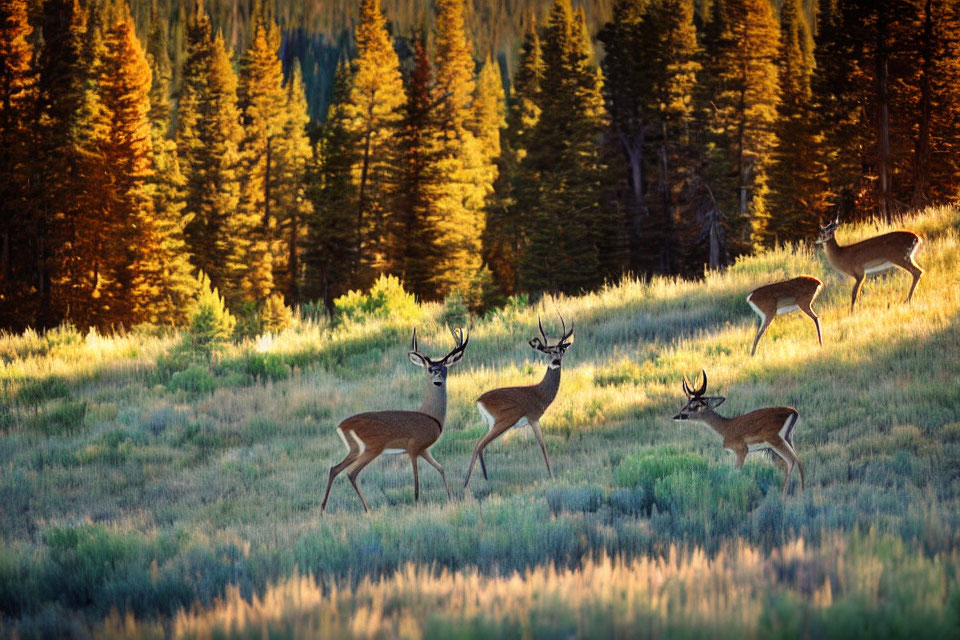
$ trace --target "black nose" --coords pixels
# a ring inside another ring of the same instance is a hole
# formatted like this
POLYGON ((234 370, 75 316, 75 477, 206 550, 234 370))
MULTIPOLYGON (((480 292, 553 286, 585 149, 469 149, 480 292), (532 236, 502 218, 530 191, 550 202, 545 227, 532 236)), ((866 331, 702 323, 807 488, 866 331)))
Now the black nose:
POLYGON ((685 420, 687 419, 687 415, 682 413, 679 413, 673 417, 673 420, 679 421, 680 420, 685 420))
POLYGON ((442 382, 438 381, 434 381, 434 385, 439 387, 442 386, 442 382))

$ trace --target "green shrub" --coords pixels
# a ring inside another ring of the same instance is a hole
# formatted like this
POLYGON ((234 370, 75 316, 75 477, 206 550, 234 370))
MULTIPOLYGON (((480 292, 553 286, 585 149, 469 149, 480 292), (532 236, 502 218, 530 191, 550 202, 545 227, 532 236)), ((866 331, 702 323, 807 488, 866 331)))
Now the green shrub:
POLYGON ((632 455, 623 460, 614 472, 615 478, 619 485, 634 488, 642 488, 648 495, 652 495, 654 486, 658 480, 674 474, 685 472, 704 473, 707 468, 707 463, 701 456, 690 453, 682 453, 671 447, 662 447, 650 452, 644 452, 632 455))
POLYGON ((212 285, 207 275, 201 272, 199 277, 200 287, 198 297, 189 315, 190 323, 187 337, 190 348, 195 352, 209 358, 215 352, 221 351, 231 339, 236 325, 236 320, 227 309, 223 299, 212 285))
POLYGON ((60 435, 69 435, 81 430, 87 409, 87 402, 60 401, 31 417, 29 421, 29 429, 49 436, 60 435))
POLYGON ((216 382, 214 377, 208 368, 200 365, 195 364, 188 367, 186 370, 175 373, 171 376, 168 386, 171 390, 179 390, 197 394, 212 392, 216 387, 216 382))
POLYGON ((391 319, 401 323, 412 322, 420 318, 420 309, 413 294, 405 291, 399 278, 389 275, 381 275, 367 294, 357 291, 351 291, 333 301, 339 319, 346 322, 362 322, 367 319, 391 319))
POLYGON ((283 380, 289 377, 291 373, 291 368, 285 361, 284 357, 277 353, 265 353, 250 351, 245 354, 241 361, 242 372, 256 379, 266 381, 266 380, 275 381, 283 380))
POLYGON ((70 393, 69 387, 63 379, 56 377, 48 377, 37 380, 24 383, 19 390, 17 394, 17 401, 21 404, 32 406, 37 406, 41 405, 48 400, 69 397, 70 393))

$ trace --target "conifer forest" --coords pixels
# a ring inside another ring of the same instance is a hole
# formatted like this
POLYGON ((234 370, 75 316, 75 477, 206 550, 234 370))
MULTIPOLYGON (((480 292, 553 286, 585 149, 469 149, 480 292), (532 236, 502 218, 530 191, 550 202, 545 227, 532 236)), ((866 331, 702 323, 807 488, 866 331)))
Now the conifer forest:
POLYGON ((960 0, 0 0, 0 638, 579 639, 960 638, 960 0))

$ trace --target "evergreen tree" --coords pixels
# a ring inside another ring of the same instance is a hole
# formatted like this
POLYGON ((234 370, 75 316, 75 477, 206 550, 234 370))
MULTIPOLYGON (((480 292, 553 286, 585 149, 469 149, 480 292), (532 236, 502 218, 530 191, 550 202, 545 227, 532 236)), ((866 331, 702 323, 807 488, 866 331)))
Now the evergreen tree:
POLYGON ((312 157, 312 150, 307 131, 309 118, 302 73, 299 62, 295 61, 289 78, 284 88, 285 99, 281 132, 273 146, 274 169, 270 174, 274 183, 270 190, 274 201, 273 210, 282 244, 284 259, 275 261, 274 280, 278 290, 282 291, 290 303, 302 301, 303 260, 301 254, 307 233, 306 220, 313 209, 306 195, 306 179, 308 167, 312 157))
POLYGON ((379 0, 361 0, 355 36, 358 57, 354 60, 349 99, 345 106, 346 125, 359 146, 359 154, 352 172, 357 185, 354 232, 352 273, 360 274, 358 284, 365 287, 372 283, 376 273, 386 268, 390 243, 387 218, 391 209, 392 173, 396 156, 396 135, 404 94, 398 58, 393 47, 379 0))
POLYGON ((621 264, 619 223, 600 202, 601 173, 599 137, 603 127, 600 73, 589 62, 590 54, 581 17, 574 18, 568 0, 555 0, 545 31, 543 42, 544 73, 541 88, 541 114, 523 162, 538 186, 531 210, 528 244, 521 261, 521 285, 528 290, 578 291, 599 285, 621 264), (611 255, 601 258, 600 251, 610 251, 611 255))
POLYGON ((715 52, 707 53, 716 57, 715 63, 717 90, 713 102, 716 106, 712 124, 718 159, 727 178, 714 191, 732 215, 726 219, 727 235, 735 253, 745 252, 754 246, 770 243, 768 198, 769 164, 776 142, 775 127, 779 97, 777 59, 779 52, 779 29, 773 9, 768 0, 717 0, 718 9, 714 13, 722 23, 714 28, 721 29, 715 52), (735 182, 735 190, 728 187, 735 182))
POLYGON ((37 281, 37 252, 36 221, 30 184, 31 175, 36 170, 31 161, 35 135, 36 91, 36 74, 32 66, 33 48, 30 39, 32 28, 28 21, 26 0, 11 0, 0 5, 0 327, 22 328, 34 321, 34 292, 37 281))
POLYGON ((472 104, 475 90, 475 64, 464 26, 463 12, 464 0, 438 0, 435 4, 436 83, 443 98, 439 106, 440 124, 443 133, 441 158, 436 166, 439 173, 438 182, 441 192, 435 203, 434 218, 436 257, 433 272, 433 286, 441 297, 455 290, 467 292, 478 277, 481 263, 481 239, 485 225, 484 212, 487 197, 492 191, 494 168, 492 162, 485 161, 485 155, 474 129, 475 118, 472 104))
POLYGON ((147 44, 147 54, 152 73, 152 78, 150 94, 150 119, 154 127, 166 136, 171 124, 170 85, 172 77, 172 66, 168 46, 167 27, 166 22, 161 15, 158 7, 157 0, 151 0, 149 28, 147 44))
POLYGON ((406 83, 406 101, 398 137, 400 165, 395 201, 397 213, 393 234, 403 241, 396 243, 396 254, 392 261, 407 290, 422 299, 432 299, 439 295, 432 283, 433 268, 437 258, 436 238, 432 213, 439 191, 437 168, 441 146, 441 133, 437 108, 440 103, 435 91, 433 72, 424 37, 420 34, 413 39, 414 57, 413 66, 406 83))
POLYGON ((358 190, 352 172, 359 162, 359 140, 350 120, 351 77, 348 65, 342 58, 338 68, 331 102, 309 170, 307 195, 313 207, 307 221, 307 234, 305 294, 308 298, 321 300, 328 313, 333 313, 333 300, 357 285, 359 276, 356 272, 359 228, 357 224, 358 190))
POLYGON ((237 79, 221 33, 211 43, 209 19, 199 2, 187 26, 187 51, 177 116, 177 143, 179 162, 187 181, 185 214, 189 220, 185 229, 186 239, 196 268, 205 272, 231 303, 238 303, 242 296, 236 265, 228 265, 228 257, 233 253, 235 237, 230 237, 230 230, 239 226, 233 219, 239 212, 240 195, 239 150, 242 134, 237 99, 237 79))
POLYGON ((284 126, 285 97, 282 86, 282 65, 277 55, 280 37, 278 29, 273 25, 268 26, 258 19, 251 45, 241 61, 239 97, 244 123, 244 136, 241 148, 242 195, 239 212, 229 218, 228 234, 232 239, 227 267, 229 271, 236 301, 257 305, 268 298, 273 291, 274 261, 281 272, 285 270, 285 257, 282 251, 276 212, 271 209, 275 203, 271 188, 277 183, 272 174, 277 170, 274 145, 284 126))
POLYGON ((817 131, 811 103, 812 99, 811 80, 814 69, 813 38, 800 0, 786 0, 781 10, 781 39, 779 60, 781 101, 778 112, 777 131, 777 146, 771 171, 771 207, 775 214, 771 219, 771 231, 779 242, 808 239, 814 236, 826 208, 826 168, 819 160, 819 147, 822 141, 817 131))
POLYGON ((543 75, 543 62, 539 35, 535 18, 527 14, 523 40, 506 118, 506 129, 501 137, 501 153, 498 163, 498 177, 487 210, 487 223, 483 237, 484 259, 492 272, 494 280, 502 293, 512 295, 518 291, 520 260, 526 246, 525 238, 528 233, 524 226, 531 202, 536 198, 536 176, 529 170, 530 164, 522 162, 526 155, 530 136, 540 118, 540 85, 543 75))

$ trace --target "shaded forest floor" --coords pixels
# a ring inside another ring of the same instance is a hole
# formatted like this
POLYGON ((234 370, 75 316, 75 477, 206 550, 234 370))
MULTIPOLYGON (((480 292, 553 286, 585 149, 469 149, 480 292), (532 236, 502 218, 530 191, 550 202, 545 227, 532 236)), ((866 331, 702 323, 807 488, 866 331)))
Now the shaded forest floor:
MULTIPOLYGON (((409 459, 386 456, 368 467, 360 479, 373 513, 366 515, 345 477, 337 478, 326 515, 318 511, 329 467, 343 456, 334 425, 359 410, 418 407, 425 379, 405 357, 411 329, 417 326, 422 351, 436 356, 453 346, 445 325, 457 309, 425 304, 415 314, 332 327, 301 320, 285 332, 232 346, 215 364, 203 367, 183 358, 181 334, 146 329, 108 337, 63 331, 0 337, 0 633, 29 637, 144 636, 336 637, 642 637, 664 633, 693 637, 766 637, 806 633, 818 637, 956 637, 960 623, 960 211, 945 208, 926 211, 905 223, 926 238, 916 260, 927 271, 911 304, 903 305, 910 277, 902 271, 868 279, 855 313, 848 312, 851 281, 831 271, 822 254, 807 247, 769 251, 700 281, 625 281, 594 294, 555 300, 565 317, 576 321, 576 341, 565 358, 560 394, 541 422, 557 477, 549 479, 537 444, 525 430, 511 434, 487 448, 488 483, 476 471, 466 492, 461 486, 474 444, 486 430, 473 400, 493 386, 536 383, 546 368, 526 342, 535 335, 538 310, 552 329, 555 319, 553 300, 539 307, 515 304, 476 321, 465 360, 450 372, 447 426, 433 453, 446 469, 455 497, 448 501, 437 473, 421 464, 421 505, 414 506, 409 459), (770 405, 793 405, 802 415, 793 439, 806 469, 807 490, 781 496, 782 471, 762 455, 752 454, 742 472, 706 426, 669 420, 684 402, 679 379, 707 369, 712 393, 725 395, 724 416, 770 405), (779 317, 749 358, 757 318, 743 299, 753 287, 797 274, 815 275, 827 285, 817 302, 826 344, 818 348, 813 323, 800 313, 779 317)), ((874 225, 840 228, 841 244, 876 233, 874 225)))

